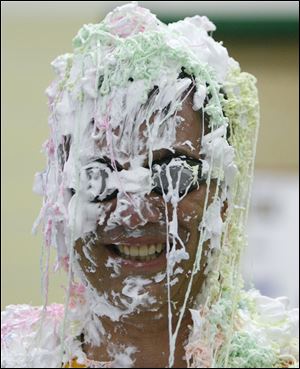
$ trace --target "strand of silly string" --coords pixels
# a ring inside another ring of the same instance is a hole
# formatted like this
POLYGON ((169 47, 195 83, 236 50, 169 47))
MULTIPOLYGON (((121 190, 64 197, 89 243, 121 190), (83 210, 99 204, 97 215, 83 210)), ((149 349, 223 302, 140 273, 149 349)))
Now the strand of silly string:
MULTIPOLYGON (((62 324, 61 339, 60 362, 63 363, 65 335, 68 313, 72 283, 73 275, 73 264, 75 240, 75 218, 76 210, 78 206, 78 199, 75 203, 75 209, 73 213, 73 218, 70 223, 70 228, 71 232, 69 242, 69 260, 68 281, 68 285, 66 297, 64 307, 64 316, 62 324)), ((74 162, 75 168, 76 188, 78 188, 78 194, 80 191, 80 179, 79 156, 79 152, 80 140, 79 127, 81 120, 82 111, 84 95, 82 91, 81 96, 79 114, 76 114, 77 118, 75 122, 74 141, 75 151, 75 158, 74 162)), ((82 62, 82 74, 84 69, 84 59, 82 62)))
MULTIPOLYGON (((197 247, 197 251, 191 275, 185 296, 184 301, 182 306, 177 324, 175 330, 173 335, 172 333, 172 338, 170 346, 169 363, 169 367, 172 367, 174 364, 174 353, 175 349, 176 341, 180 327, 186 308, 186 306, 191 290, 194 276, 199 270, 203 247, 204 240, 204 236, 203 227, 200 228, 200 236, 199 241, 197 247)), ((207 180, 206 185, 207 185, 205 198, 204 203, 202 219, 205 219, 206 214, 208 205, 208 199, 211 177, 214 158, 214 146, 213 148, 212 157, 207 180)), ((213 84, 212 80, 209 81, 213 84)))
MULTIPOLYGON (((219 271, 221 262, 224 258, 222 255, 226 249, 225 245, 228 241, 228 233, 229 225, 234 214, 238 212, 238 218, 236 223, 240 224, 240 227, 245 224, 247 217, 245 217, 245 213, 249 208, 249 202, 248 200, 246 207, 242 209, 238 209, 235 207, 229 206, 229 211, 227 214, 224 233, 221 250, 218 260, 218 264, 217 268, 219 271)), ((252 156, 250 159, 250 171, 248 166, 247 173, 239 174, 235 186, 232 190, 236 194, 235 199, 232 203, 236 203, 237 199, 237 195, 239 192, 239 188, 235 188, 238 184, 244 192, 250 190, 249 183, 249 179, 253 173, 253 167, 255 151, 255 145, 251 142, 250 142, 252 149, 252 156), (248 178, 248 184, 242 184, 241 180, 245 182, 248 178)), ((232 298, 235 302, 233 311, 231 315, 230 322, 229 331, 226 335, 227 339, 226 356, 227 357, 226 362, 228 362, 228 360, 230 349, 230 343, 232 339, 233 329, 233 325, 234 313, 237 307, 237 302, 239 290, 239 284, 233 283, 233 280, 231 280, 231 286, 233 285, 237 287, 233 290, 233 296, 232 298)), ((235 259, 240 257, 240 251, 236 250, 239 253, 231 253, 232 260, 231 264, 234 268, 231 273, 232 279, 239 274, 238 268, 233 266, 237 265, 235 259)), ((232 237, 233 232, 235 235, 235 230, 232 230, 231 239, 231 243, 234 244, 238 241, 232 237)), ((234 141, 233 143, 234 148, 239 142, 239 138, 235 137, 236 143, 234 141)), ((257 136, 258 128, 258 123, 256 118, 256 132, 255 136, 257 136)), ((240 135, 245 136, 244 130, 240 128, 240 135)), ((219 299, 223 289, 219 288, 219 299)), ((237 131, 239 127, 239 122, 237 122, 238 126, 236 127, 235 131, 237 131)), ((239 242, 241 245, 238 250, 242 249, 241 239, 239 242)), ((239 133, 235 132, 235 136, 239 133)), ((241 229, 238 234, 241 234, 241 229)), ((227 365, 225 362, 225 368, 227 365)), ((249 197, 249 191, 248 194, 249 197)))
MULTIPOLYGON (((254 175, 254 167, 256 151, 258 137, 259 127, 259 119, 258 115, 255 124, 255 130, 254 135, 253 142, 251 142, 252 151, 252 155, 250 163, 250 166, 248 170, 248 184, 247 188, 248 194, 246 202, 245 212, 240 214, 244 214, 244 218, 241 220, 245 226, 247 221, 250 207, 251 193, 251 189, 253 181, 254 175)), ((234 295, 235 301, 236 299, 235 304, 234 306, 236 308, 232 310, 232 316, 231 331, 233 331, 233 319, 237 306, 237 292, 238 294, 237 287, 234 295)), ((230 346, 228 344, 228 346, 225 359, 225 367, 228 365, 229 355, 230 346)), ((238 266, 236 266, 237 270, 238 266)))
MULTIPOLYGON (((172 311, 171 302, 170 279, 170 274, 169 255, 170 251, 169 232, 169 223, 167 203, 168 201, 164 192, 163 196, 165 204, 166 229, 167 239, 166 238, 167 249, 167 284, 168 306, 168 320, 169 342, 169 366, 173 367, 175 346, 177 333, 174 340, 172 325, 172 311)), ((188 97, 194 86, 192 86, 188 91, 181 103, 188 97)), ((167 117, 177 113, 179 107, 177 107, 175 113, 171 112, 167 115, 163 121, 166 120, 167 117)), ((160 182, 162 188, 163 188, 160 176, 159 178, 160 182)), ((172 246, 175 247, 175 245, 172 246)), ((174 242, 174 237, 173 240, 174 242)))
MULTIPOLYGON (((233 209, 230 205, 229 212, 227 215, 225 225, 224 235, 222 241, 222 245, 218 259, 218 265, 217 270, 220 270, 220 263, 222 259, 222 255, 225 249, 225 244, 227 241, 228 226, 231 220, 233 212, 233 209)), ((238 293, 239 289, 239 284, 235 284, 236 286, 234 293, 233 300, 235 301, 233 309, 233 313, 231 315, 231 326, 233 323, 233 319, 234 313, 236 310, 238 293)), ((233 278, 235 275, 239 275, 238 274, 237 268, 234 268, 231 274, 233 278)), ((227 333, 227 340, 228 344, 231 340, 232 339, 228 337, 233 335, 232 334, 228 335, 227 333)), ((233 258, 235 258, 238 256, 234 253, 233 258)), ((234 285, 233 280, 232 280, 230 285, 234 285)), ((219 288, 219 294, 221 294, 221 288, 219 288)), ((232 264, 234 267, 235 263, 233 260, 232 264)), ((238 221, 240 225, 241 220, 238 220, 238 221)), ((215 360, 215 354, 214 356, 214 362, 215 360)), ((232 330, 229 331, 232 332, 232 330)))
MULTIPOLYGON (((33 345, 38 346, 41 340, 42 331, 45 320, 46 319, 48 302, 49 288, 49 275, 51 247, 52 233, 52 228, 53 224, 51 219, 49 219, 43 227, 44 229, 44 237, 42 245, 41 255, 40 260, 41 284, 41 290, 43 298, 43 307, 41 310, 41 316, 38 330, 36 336, 34 341, 33 339, 33 345), (45 256, 46 252, 45 268, 43 268, 43 260, 45 256)), ((41 212, 47 214, 50 207, 49 200, 43 200, 43 204, 41 212)), ((46 183, 48 183, 49 173, 49 168, 46 174, 46 183)), ((48 160, 48 168, 52 167, 51 166, 50 157, 48 160)), ((36 224, 34 227, 38 225, 36 224)), ((49 140, 48 143, 49 146, 49 140)))
MULTIPOLYGON (((172 348, 170 348, 169 365, 173 365, 174 361, 174 352, 173 352, 176 340, 182 319, 185 311, 186 305, 191 289, 194 274, 196 274, 199 270, 204 240, 203 242, 203 228, 200 234, 200 238, 198 244, 195 260, 193 266, 193 270, 189 282, 183 306, 182 306, 178 322, 173 338, 173 344, 174 344, 172 348)), ((211 161, 211 165, 209 171, 207 182, 207 187, 205 199, 204 204, 204 211, 201 219, 205 219, 206 212, 207 210, 208 196, 214 158, 214 146, 213 149, 211 161)), ((211 79, 209 74, 204 71, 205 76, 208 81, 211 87, 211 91, 212 95, 217 103, 218 106, 221 107, 220 101, 217 92, 216 94, 217 89, 216 85, 212 79, 211 79)), ((213 204, 217 199, 218 198, 213 198, 213 204)), ((212 125, 211 130, 213 131, 214 127, 212 125)))
MULTIPOLYGON (((119 187, 128 199, 133 205, 135 205, 133 199, 128 195, 126 191, 123 190, 123 185, 118 173, 119 173, 117 168, 113 144, 113 136, 111 126, 109 120, 110 113, 112 104, 112 101, 110 100, 107 105, 107 110, 106 115, 103 120, 100 127, 105 129, 107 139, 107 143, 110 151, 111 163, 116 175, 118 181, 119 187)), ((95 89, 98 91, 98 83, 100 76, 99 71, 99 67, 100 65, 98 51, 96 53, 96 58, 95 63, 97 68, 96 69, 95 89)), ((97 44, 97 48, 100 48, 100 44, 98 39, 97 44)), ((94 111, 96 111, 96 107, 97 101, 95 98, 95 106, 94 111)), ((97 137, 96 135, 92 135, 92 136, 96 141, 97 137)), ((116 39, 114 36, 114 40, 116 41, 116 39)), ((104 73, 104 77, 106 74, 108 73, 104 73)))

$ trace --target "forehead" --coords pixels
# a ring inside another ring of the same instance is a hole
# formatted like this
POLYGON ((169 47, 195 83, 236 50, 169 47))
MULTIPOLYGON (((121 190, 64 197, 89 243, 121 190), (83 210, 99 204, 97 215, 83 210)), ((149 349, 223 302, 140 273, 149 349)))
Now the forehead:
MULTIPOLYGON (((162 130, 160 136, 149 137, 149 126, 155 130, 154 126, 158 124, 157 119, 157 113, 153 113, 149 120, 149 125, 147 126, 146 122, 141 122, 136 115, 131 117, 132 133, 130 137, 124 135, 123 140, 128 140, 127 153, 128 158, 122 164, 125 168, 130 166, 130 162, 135 159, 135 156, 143 156, 143 162, 148 160, 149 146, 151 140, 160 139, 167 144, 158 149, 152 149, 153 160, 158 160, 169 154, 174 150, 187 156, 199 159, 200 155, 200 151, 202 130, 202 116, 200 112, 193 110, 193 98, 194 90, 184 94, 184 100, 181 105, 181 107, 171 118, 171 128, 162 130), (172 141, 167 136, 168 135, 172 136, 172 141)), ((112 132, 118 137, 122 136, 122 132, 126 131, 126 127, 122 126, 127 122, 121 120, 120 126, 115 128, 112 132)), ((102 151, 107 149, 108 144, 107 139, 97 143, 98 148, 102 151)), ((116 152, 120 150, 120 146, 116 146, 113 151, 116 152)), ((112 150, 106 155, 111 159, 112 150)))
POLYGON ((186 151, 186 154, 198 159, 200 155, 201 142, 202 128, 202 116, 200 112, 193 110, 193 91, 187 97, 182 106, 182 110, 177 115, 183 118, 182 123, 177 127, 176 132, 176 140, 173 146, 175 149, 182 150, 186 151))

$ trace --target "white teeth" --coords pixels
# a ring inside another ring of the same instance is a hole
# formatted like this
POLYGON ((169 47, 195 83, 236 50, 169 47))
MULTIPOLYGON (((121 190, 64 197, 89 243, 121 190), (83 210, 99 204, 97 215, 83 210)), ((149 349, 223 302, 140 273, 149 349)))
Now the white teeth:
POLYGON ((156 252, 159 253, 162 251, 162 246, 163 248, 162 244, 158 244, 157 246, 156 244, 156 252))
POLYGON ((130 256, 138 256, 139 252, 137 247, 133 246, 131 246, 130 249, 130 256))
POLYGON ((139 256, 143 257, 148 255, 148 249, 146 245, 143 245, 143 246, 139 248, 139 256))
POLYGON ((148 249, 148 254, 151 255, 155 254, 156 249, 155 245, 150 245, 150 247, 148 249))
POLYGON ((138 246, 117 245, 117 247, 121 255, 123 254, 126 258, 131 258, 144 261, 155 259, 162 251, 165 247, 166 246, 160 243, 161 244, 156 244, 144 245, 137 247, 138 246))

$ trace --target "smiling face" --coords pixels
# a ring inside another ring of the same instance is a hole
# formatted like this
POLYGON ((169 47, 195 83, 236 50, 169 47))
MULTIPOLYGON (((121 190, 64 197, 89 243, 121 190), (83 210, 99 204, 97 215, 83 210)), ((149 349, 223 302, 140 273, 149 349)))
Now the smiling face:
MULTIPOLYGON (((195 350, 195 360, 190 366, 200 367, 198 347, 194 345, 193 336, 204 345, 201 353, 212 358, 219 349, 219 333, 229 333, 219 328, 230 322, 239 302, 236 297, 240 284, 238 269, 239 257, 245 245, 245 234, 258 124, 258 104, 254 78, 246 73, 241 73, 238 65, 219 42, 214 41, 211 34, 216 28, 206 17, 189 17, 177 23, 163 24, 150 12, 132 3, 114 10, 99 24, 84 25, 73 40, 73 52, 58 57, 52 62, 57 77, 48 89, 50 137, 43 146, 47 159, 47 169, 35 175, 34 191, 43 195, 43 206, 33 228, 42 223, 46 254, 52 244, 57 251, 57 265, 69 273, 64 326, 70 324, 71 332, 83 336, 85 353, 92 359, 110 360, 119 357, 124 347, 130 353, 136 352, 136 367, 180 367, 184 367, 184 348, 195 350), (201 111, 209 116, 209 125, 203 121, 201 111), (73 314, 67 314, 69 307, 73 314)), ((61 352, 74 351, 65 349, 63 339, 61 352)), ((48 280, 45 274, 45 288, 48 280)))
MULTIPOLYGON (((125 316, 138 311, 157 311, 156 319, 167 315, 167 280, 166 273, 168 254, 168 250, 185 250, 187 254, 181 261, 175 264, 171 293, 171 299, 175 304, 175 309, 181 308, 183 302, 198 246, 199 236, 198 226, 202 218, 207 187, 204 180, 199 180, 197 184, 175 204, 173 200, 167 201, 159 193, 152 191, 140 199, 133 193, 128 192, 126 205, 120 209, 118 221, 113 227, 108 225, 118 208, 118 202, 123 198, 119 195, 111 199, 97 202, 99 207, 105 209, 101 224, 98 224, 95 233, 77 241, 75 247, 80 266, 87 279, 100 296, 104 296, 111 306, 118 307, 125 316), (128 298, 133 296, 127 291, 135 287, 138 295, 147 292, 147 298, 138 306, 127 305, 128 298), (173 217, 177 217, 178 225, 178 237, 172 237, 170 226, 173 217)), ((153 150, 153 162, 166 163, 170 162, 170 156, 184 155, 180 165, 190 159, 188 163, 199 166, 202 130, 203 125, 201 114, 192 109, 193 100, 190 92, 182 105, 182 110, 178 112, 176 116, 181 117, 181 123, 176 126, 176 138, 172 146, 174 153, 169 149, 153 150)), ((202 255, 200 272, 195 274, 189 307, 199 292, 205 278, 204 272, 206 261, 206 245, 202 255)), ((212 181, 208 198, 209 204, 214 194, 215 185, 212 181)), ((119 313, 113 319, 119 318, 123 314, 119 313)), ((123 168, 128 168, 128 163, 124 163, 123 168)), ((143 164, 147 166, 147 159, 143 164)))

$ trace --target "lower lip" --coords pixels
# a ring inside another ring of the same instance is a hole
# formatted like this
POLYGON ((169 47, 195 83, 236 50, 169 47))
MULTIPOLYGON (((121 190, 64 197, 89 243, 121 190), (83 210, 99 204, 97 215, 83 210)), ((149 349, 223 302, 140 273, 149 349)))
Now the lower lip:
POLYGON ((166 249, 156 258, 151 260, 145 261, 135 260, 129 259, 125 259, 120 256, 116 255, 113 250, 109 249, 110 256, 114 258, 118 258, 118 259, 121 263, 121 267, 125 270, 136 270, 145 272, 146 271, 160 271, 165 269, 166 267, 166 249))

